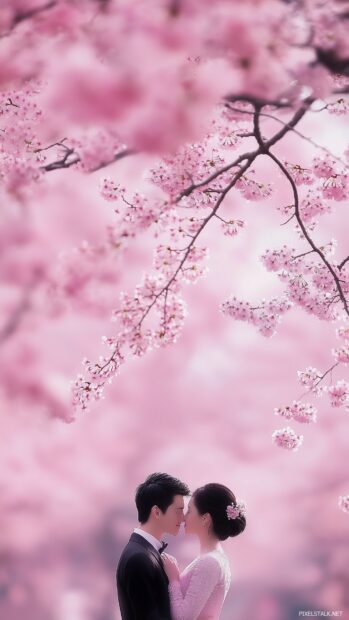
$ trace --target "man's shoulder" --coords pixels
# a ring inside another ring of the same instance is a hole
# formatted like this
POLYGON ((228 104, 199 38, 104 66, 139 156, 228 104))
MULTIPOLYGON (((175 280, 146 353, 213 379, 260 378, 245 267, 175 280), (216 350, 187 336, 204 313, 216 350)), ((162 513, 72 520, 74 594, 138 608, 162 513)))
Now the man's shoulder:
POLYGON ((131 546, 127 545, 122 553, 117 566, 117 577, 121 579, 132 576, 137 579, 142 579, 147 575, 151 575, 159 569, 158 564, 153 554, 148 551, 147 549, 140 546, 133 545, 131 546))
POLYGON ((148 548, 140 544, 136 541, 130 540, 126 545, 123 550, 120 557, 119 564, 130 566, 142 566, 149 565, 152 561, 152 555, 148 548))

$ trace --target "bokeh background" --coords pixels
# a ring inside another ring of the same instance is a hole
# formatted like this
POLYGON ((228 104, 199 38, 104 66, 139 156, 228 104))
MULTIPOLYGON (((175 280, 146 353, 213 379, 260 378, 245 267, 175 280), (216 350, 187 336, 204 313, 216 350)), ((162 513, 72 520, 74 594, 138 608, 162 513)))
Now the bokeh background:
MULTIPOLYGON (((343 618, 349 617, 349 574, 348 515, 337 508, 338 495, 348 494, 348 412, 329 408, 328 400, 319 401, 318 424, 296 428, 305 435, 299 452, 290 453, 272 445, 271 433, 285 424, 273 415, 273 409, 301 396, 296 371, 310 365, 325 369, 332 364, 330 351, 335 342, 334 327, 295 309, 286 316, 276 336, 266 340, 251 326, 236 322, 219 313, 219 304, 231 295, 257 301, 283 290, 275 277, 264 270, 257 257, 266 249, 296 238, 292 227, 280 227, 282 218, 275 208, 290 198, 276 170, 262 161, 256 169, 275 186, 272 197, 260 204, 243 201, 239 193, 230 197, 225 207, 246 221, 246 228, 237 238, 227 238, 213 225, 204 238, 210 248, 210 270, 205 280, 185 289, 188 317, 177 345, 130 362, 106 392, 106 398, 70 423, 70 382, 80 370, 83 357, 96 358, 102 351, 101 336, 114 333, 109 313, 117 304, 120 290, 132 290, 144 270, 151 269, 154 240, 148 231, 111 262, 79 261, 76 269, 74 249, 84 240, 95 246, 103 243, 106 226, 114 221, 113 206, 103 201, 97 189, 102 172, 85 175, 73 170, 56 171, 31 203, 35 224, 35 241, 7 248, 2 268, 8 275, 1 286, 3 326, 11 319, 21 297, 9 274, 24 273, 29 262, 50 264, 56 286, 36 286, 30 292, 26 306, 1 343, 0 586, 0 614, 7 620, 115 620, 119 618, 114 575, 120 553, 136 523, 134 496, 136 486, 152 471, 166 471, 186 481, 192 490, 206 482, 222 482, 247 503, 247 528, 241 536, 223 543, 232 565, 232 585, 222 613, 222 620, 294 620, 301 610, 343 610, 343 618)), ((150 189, 143 174, 155 161, 149 157, 136 156, 109 167, 108 175, 131 188, 150 189)), ((348 219, 342 203, 317 231, 318 239, 339 238, 338 257, 344 256, 348 219)), ((328 116, 318 140, 340 154, 345 146, 342 120, 328 116)), ((183 568, 198 551, 196 541, 181 531, 176 539, 168 537, 169 549, 183 568)), ((299 138, 293 135, 282 148, 299 159, 299 138)), ((313 146, 302 141, 302 158, 313 155, 313 146)), ((317 129, 312 120, 301 125, 304 133, 317 129)))

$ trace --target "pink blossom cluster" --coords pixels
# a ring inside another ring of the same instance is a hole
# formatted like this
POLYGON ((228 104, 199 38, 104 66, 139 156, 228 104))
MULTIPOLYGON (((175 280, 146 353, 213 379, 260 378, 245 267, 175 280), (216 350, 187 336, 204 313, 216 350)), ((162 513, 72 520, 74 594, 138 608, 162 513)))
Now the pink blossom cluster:
POLYGON ((251 201, 259 201, 266 198, 270 196, 272 192, 272 187, 270 183, 264 183, 258 182, 254 179, 244 175, 237 180, 236 186, 240 191, 242 195, 246 200, 251 201))
POLYGON ((110 383, 119 372, 121 366, 129 355, 139 357, 143 355, 155 347, 166 346, 176 342, 181 331, 186 314, 186 307, 178 292, 178 283, 175 279, 170 285, 163 274, 151 276, 145 273, 141 284, 136 287, 133 295, 122 292, 120 296, 120 305, 118 309, 113 311, 113 321, 118 323, 121 329, 114 337, 104 337, 103 341, 111 351, 110 356, 101 356, 98 363, 84 362, 86 376, 79 375, 73 386, 73 404, 76 409, 87 409, 91 400, 101 399, 106 382, 110 383), (148 328, 145 322, 153 307, 158 318, 151 321, 148 328))
MULTIPOLYGON (((321 291, 329 292, 335 295, 336 291, 335 283, 332 275, 324 264, 316 264, 313 268, 311 274, 311 280, 315 287, 321 291)), ((342 284, 342 288, 344 292, 348 292, 347 288, 348 285, 343 277, 346 274, 341 274, 337 267, 335 265, 333 268, 338 278, 343 278, 342 284)))
POLYGON ((82 374, 79 374, 75 380, 72 384, 72 402, 73 408, 77 409, 83 412, 88 410, 89 406, 91 400, 97 401, 103 398, 103 383, 95 383, 86 379, 82 374))
MULTIPOLYGON (((291 301, 300 306, 308 313, 314 315, 323 320, 334 320, 339 314, 339 308, 340 298, 335 277, 340 281, 343 293, 347 293, 349 289, 349 276, 345 270, 341 270, 332 262, 332 272, 329 271, 327 263, 315 261, 309 261, 309 257, 313 256, 313 251, 302 253, 285 245, 279 250, 267 250, 261 257, 261 261, 268 270, 277 272, 281 281, 287 285, 286 294, 291 301)), ((320 248, 324 257, 330 258, 334 253, 336 245, 336 240, 332 240, 320 248)))
POLYGON ((312 404, 294 400, 292 405, 279 408, 275 408, 274 413, 279 416, 284 417, 287 419, 292 419, 300 423, 311 423, 317 421, 317 413, 316 409, 312 404))
POLYGON ((227 118, 226 110, 219 110, 219 114, 213 118, 211 125, 211 131, 218 139, 219 146, 225 150, 230 150, 234 149, 240 145, 242 140, 243 134, 248 131, 246 128, 244 123, 233 122, 233 118, 227 118))
POLYGON ((100 192, 103 198, 108 201, 116 201, 120 199, 126 192, 126 188, 121 186, 110 178, 106 177, 100 180, 100 192))
POLYGON ((316 217, 331 212, 331 206, 327 204, 324 200, 322 196, 318 195, 314 195, 308 192, 307 196, 302 200, 299 208, 301 217, 303 222, 306 223, 312 221, 316 217))
POLYGON ((336 361, 344 364, 348 364, 349 362, 349 343, 347 343, 336 349, 333 349, 333 354, 336 361))
POLYGON ((338 505, 342 511, 348 514, 349 514, 349 495, 344 495, 346 496, 339 496, 338 501, 338 505))
POLYGON ((222 224, 222 228, 224 235, 229 236, 227 237, 235 236, 238 234, 239 230, 245 227, 245 223, 243 220, 239 220, 239 219, 236 220, 232 219, 234 220, 224 221, 222 224))
POLYGON ((206 268, 201 263, 207 256, 207 248, 200 248, 196 246, 192 246, 188 249, 184 248, 178 249, 163 245, 159 245, 155 250, 154 263, 155 268, 167 276, 172 277, 177 273, 186 281, 194 282, 205 274, 206 268), (185 264, 181 265, 184 260, 185 264))
POLYGON ((23 197, 31 185, 35 185, 41 179, 42 173, 40 166, 44 159, 44 153, 39 150, 41 146, 38 136, 40 123, 42 119, 42 113, 37 102, 38 97, 34 85, 28 85, 20 89, 0 92, 0 121, 1 125, 0 140, 0 182, 9 193, 19 198, 23 197))
POLYGON ((272 440, 275 445, 293 452, 297 451, 303 442, 304 436, 296 434, 291 427, 286 427, 278 430, 275 430, 272 434, 272 440))
MULTIPOLYGON (((313 197, 315 203, 311 206, 313 211, 317 209, 319 213, 329 212, 330 208, 328 204, 322 200, 323 203, 321 208, 321 193, 323 198, 338 201, 346 200, 349 191, 348 184, 348 176, 345 164, 342 160, 335 160, 330 154, 321 157, 317 156, 313 157, 312 169, 315 176, 321 183, 317 186, 319 194, 313 197)), ((311 194, 307 195, 311 198, 311 194)))
POLYGON ((322 192, 325 198, 326 198, 338 201, 342 201, 347 199, 349 195, 349 188, 348 175, 342 172, 340 173, 336 173, 327 178, 324 182, 322 188, 322 192))
POLYGON ((313 171, 315 176, 324 179, 328 178, 333 175, 336 171, 336 165, 337 165, 335 160, 329 156, 324 157, 316 156, 313 159, 313 171))
MULTIPOLYGON (((172 210, 168 202, 157 199, 150 200, 145 194, 136 191, 130 196, 127 195, 125 187, 108 177, 103 177, 100 182, 100 190, 101 194, 105 200, 115 203, 114 212, 120 216, 115 224, 109 228, 110 233, 116 245, 126 238, 134 237, 140 232, 157 223, 164 231, 170 224, 168 212, 172 210)), ((177 223, 177 217, 173 220, 177 223)))
MULTIPOLYGON (((289 172, 301 192, 303 185, 310 185, 312 190, 308 190, 305 196, 300 195, 299 213, 303 222, 309 224, 309 229, 313 229, 316 223, 313 218, 332 212, 332 206, 327 202, 328 200, 341 201, 346 200, 349 195, 349 186, 347 169, 343 161, 339 159, 335 160, 330 154, 323 156, 314 156, 311 167, 307 168, 297 163, 293 165, 285 161, 285 167, 289 172)), ((285 208, 280 210, 288 215, 290 211, 294 213, 294 205, 290 205, 285 208)))
POLYGON ((323 393, 323 386, 319 385, 322 378, 322 376, 316 368, 312 367, 308 367, 303 371, 297 371, 298 378, 300 382, 308 391, 313 393, 317 396, 321 396, 323 393))
POLYGON ((330 401, 332 407, 338 407, 345 406, 349 412, 349 383, 344 380, 338 380, 336 383, 328 387, 327 391, 329 395, 330 401))
POLYGON ((280 249, 267 249, 261 257, 261 261, 268 271, 277 272, 279 271, 291 273, 297 273, 302 272, 305 268, 305 262, 303 257, 297 257, 296 250, 285 245, 280 249))
POLYGON ((345 365, 349 363, 349 329, 347 325, 344 325, 336 330, 337 336, 344 342, 339 347, 332 349, 332 355, 334 356, 336 363, 340 363, 345 365))
POLYGON ((345 325, 343 325, 336 330, 336 334, 338 338, 344 339, 345 341, 349 341, 349 326, 345 325))
POLYGON ((334 114, 340 116, 345 115, 349 113, 349 106, 348 101, 346 101, 342 96, 334 101, 331 102, 327 104, 327 109, 329 113, 334 114))
MULTIPOLYGON (((298 377, 301 384, 306 388, 308 392, 311 392, 317 396, 321 396, 326 392, 329 397, 331 406, 336 408, 343 406, 349 411, 349 383, 343 379, 336 380, 336 383, 332 383, 328 386, 320 385, 327 375, 331 377, 332 382, 332 371, 341 364, 346 365, 349 361, 349 331, 347 326, 345 324, 336 330, 338 337, 344 340, 344 344, 338 348, 332 350, 335 360, 335 364, 326 371, 322 373, 314 367, 308 367, 303 371, 298 371, 298 377)), ((292 417, 286 413, 290 411, 290 407, 286 407, 285 412, 278 410, 280 415, 284 415, 287 417, 292 417)))
POLYGON ((293 306, 288 298, 284 296, 272 298, 270 301, 262 300, 259 305, 255 307, 249 302, 240 301, 234 295, 229 299, 221 304, 221 312, 235 319, 247 322, 256 326, 259 332, 265 336, 271 336, 275 333, 277 326, 281 321, 281 317, 293 306))
POLYGON ((289 171, 297 185, 312 185, 314 181, 314 178, 311 170, 304 167, 297 163, 292 164, 288 162, 284 162, 287 170, 289 171))
POLYGON ((193 143, 181 148, 175 155, 163 157, 158 166, 151 169, 149 179, 153 184, 161 188, 169 197, 170 201, 176 201, 182 206, 193 208, 204 208, 212 206, 216 201, 218 192, 222 189, 221 184, 225 177, 219 172, 224 166, 225 160, 216 147, 209 147, 209 140, 203 140, 202 143, 193 143), (185 191, 194 184, 199 184, 199 188, 194 192, 185 191), (205 183, 205 180, 218 175, 220 179, 205 183))
POLYGON ((205 217, 197 217, 200 215, 197 211, 193 216, 190 212, 185 216, 180 215, 179 210, 165 202, 163 210, 159 214, 156 220, 155 219, 153 229, 155 239, 166 235, 171 243, 176 243, 181 242, 182 246, 197 234, 198 234, 205 220, 205 217))

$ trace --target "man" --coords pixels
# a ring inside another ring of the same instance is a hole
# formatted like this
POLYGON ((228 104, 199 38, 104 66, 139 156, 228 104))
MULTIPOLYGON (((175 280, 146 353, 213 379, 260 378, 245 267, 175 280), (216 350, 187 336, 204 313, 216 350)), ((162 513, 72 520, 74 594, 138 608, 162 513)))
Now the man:
POLYGON ((135 529, 121 555, 117 569, 117 590, 122 620, 171 620, 170 605, 168 590, 168 579, 162 564, 161 553, 167 545, 161 541, 163 534, 167 533, 177 535, 183 520, 184 502, 183 497, 190 494, 189 488, 181 481, 165 473, 153 473, 137 489, 135 498, 140 526, 135 529))

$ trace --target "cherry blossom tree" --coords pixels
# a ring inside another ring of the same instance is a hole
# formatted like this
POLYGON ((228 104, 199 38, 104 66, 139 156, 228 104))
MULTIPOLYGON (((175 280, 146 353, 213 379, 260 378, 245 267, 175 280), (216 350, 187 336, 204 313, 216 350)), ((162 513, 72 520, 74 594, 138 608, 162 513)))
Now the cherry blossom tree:
MULTIPOLYGON (((266 269, 276 274, 282 285, 281 293, 271 299, 240 300, 234 294, 219 307, 227 317, 253 324, 266 338, 274 334, 283 316, 297 305, 318 320, 336 323, 339 343, 329 356, 328 369, 307 368, 298 372, 305 394, 328 397, 330 406, 349 410, 349 385, 343 376, 349 359, 348 303, 349 277, 347 251, 321 229, 321 218, 339 210, 348 197, 348 147, 335 154, 321 140, 321 131, 306 136, 299 127, 309 116, 318 130, 333 115, 346 119, 348 82, 347 6, 342 2, 260 0, 246 3, 236 12, 237 3, 223 0, 216 3, 153 1, 144 12, 144 1, 120 2, 96 0, 57 1, 20 0, 3 3, 1 19, 1 180, 6 206, 2 226, 2 277, 17 288, 17 302, 9 307, 1 332, 1 341, 11 338, 26 312, 63 312, 64 300, 69 296, 88 314, 104 303, 87 289, 98 280, 106 295, 116 296, 118 275, 113 260, 126 243, 140 243, 142 232, 150 228, 156 240, 153 270, 145 273, 134 291, 120 291, 120 300, 111 313, 116 327, 103 339, 109 351, 96 360, 84 359, 85 372, 73 384, 73 407, 86 410, 92 400, 99 399, 130 356, 141 356, 153 348, 176 343, 187 313, 183 287, 206 276, 209 249, 200 242, 206 229, 218 220, 222 239, 242 234, 247 221, 231 214, 229 199, 234 192, 241 201, 263 203, 275 192, 275 175, 279 172, 286 199, 278 204, 281 225, 295 228, 294 246, 268 247, 260 258, 266 269), (106 230, 104 243, 95 248, 83 243, 56 263, 32 213, 32 203, 44 195, 49 172, 70 168, 80 183, 81 175, 100 171, 100 193, 111 205, 115 216, 106 230), (115 161, 142 153, 157 155, 154 166, 144 171, 146 190, 133 192, 103 171, 115 161), (298 146, 289 153, 286 140, 292 134, 298 137, 298 146), (302 157, 302 142, 312 146, 312 156, 302 157)), ((275 408, 275 414, 298 423, 316 423, 315 404, 298 399, 275 408)), ((274 444, 295 451, 304 439, 288 426, 273 433, 274 444)), ((349 496, 340 497, 340 506, 346 510, 349 496)), ((56 415, 70 418, 67 410, 56 415)))

